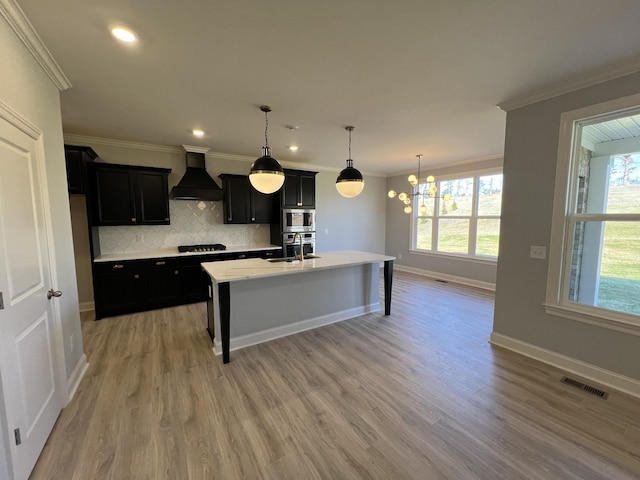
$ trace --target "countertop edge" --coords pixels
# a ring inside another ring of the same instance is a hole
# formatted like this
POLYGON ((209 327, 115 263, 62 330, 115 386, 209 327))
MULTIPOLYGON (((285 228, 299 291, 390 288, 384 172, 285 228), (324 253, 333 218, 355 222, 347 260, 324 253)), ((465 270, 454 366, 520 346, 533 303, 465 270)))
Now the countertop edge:
POLYGON ((107 254, 96 257, 92 262, 96 263, 117 261, 138 260, 144 260, 156 258, 183 257, 199 256, 232 253, 248 252, 266 250, 279 250, 283 247, 274 245, 261 245, 257 246, 233 246, 229 247, 225 250, 210 251, 204 252, 178 252, 177 247, 173 247, 165 249, 141 252, 121 253, 107 254))
POLYGON ((202 267, 215 284, 226 283, 258 279, 265 279, 270 277, 297 274, 330 269, 335 269, 383 262, 395 260, 395 257, 368 252, 354 251, 339 251, 333 252, 318 253, 318 258, 305 260, 302 264, 293 264, 284 262, 272 263, 267 260, 261 259, 232 260, 221 262, 203 262, 202 267), (219 273, 226 267, 235 273, 219 273), (357 258, 351 259, 345 258, 350 255, 357 258))

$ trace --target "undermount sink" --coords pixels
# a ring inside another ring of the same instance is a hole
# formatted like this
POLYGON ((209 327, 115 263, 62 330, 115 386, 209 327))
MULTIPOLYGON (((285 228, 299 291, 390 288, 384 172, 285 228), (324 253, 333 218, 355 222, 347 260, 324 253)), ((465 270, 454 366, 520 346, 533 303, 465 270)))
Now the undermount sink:
MULTIPOLYGON (((267 259, 268 262, 273 263, 287 262, 291 262, 299 260, 299 258, 297 257, 285 257, 281 258, 277 258, 267 259)), ((311 254, 304 256, 304 259, 315 259, 320 258, 319 256, 311 254)))

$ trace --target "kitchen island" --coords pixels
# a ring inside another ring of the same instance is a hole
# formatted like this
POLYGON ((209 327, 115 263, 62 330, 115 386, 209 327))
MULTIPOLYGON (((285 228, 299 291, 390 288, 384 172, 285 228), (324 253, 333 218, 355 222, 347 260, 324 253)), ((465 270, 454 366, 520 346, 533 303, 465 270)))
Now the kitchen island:
POLYGON ((211 280, 211 288, 207 307, 208 329, 217 354, 222 354, 224 363, 228 363, 230 358, 229 351, 381 310, 378 291, 379 265, 384 262, 385 302, 385 316, 390 314, 392 276, 394 257, 358 251, 340 251, 336 252, 325 252, 301 262, 273 261, 261 259, 252 259, 205 263, 201 265, 211 280))

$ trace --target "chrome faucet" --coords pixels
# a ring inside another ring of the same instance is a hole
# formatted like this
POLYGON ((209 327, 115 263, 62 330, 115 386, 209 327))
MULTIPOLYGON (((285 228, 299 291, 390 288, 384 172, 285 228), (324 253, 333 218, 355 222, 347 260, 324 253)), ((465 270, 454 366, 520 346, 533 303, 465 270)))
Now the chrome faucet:
MULTIPOLYGON (((297 232, 294 235, 293 239, 293 243, 295 243, 296 239, 296 237, 299 237, 299 251, 300 255, 299 260, 302 264, 303 260, 303 238, 301 233, 297 232)), ((294 251, 294 257, 295 255, 295 249, 294 251)))

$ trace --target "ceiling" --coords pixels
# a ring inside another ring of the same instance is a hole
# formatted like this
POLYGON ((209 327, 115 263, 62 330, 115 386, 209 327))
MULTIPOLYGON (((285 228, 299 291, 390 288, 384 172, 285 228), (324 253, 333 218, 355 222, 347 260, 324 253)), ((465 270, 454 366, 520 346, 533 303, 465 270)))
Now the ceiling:
POLYGON ((640 137, 640 115, 629 115, 629 116, 589 125, 583 127, 582 135, 582 139, 588 143, 594 145, 605 142, 610 142, 632 138, 640 137))
POLYGON ((73 86, 61 94, 64 133, 171 146, 186 144, 210 147, 212 151, 258 158, 264 141, 264 116, 258 106, 270 104, 269 141, 275 157, 283 161, 342 169, 349 152, 346 125, 354 125, 352 151, 355 167, 372 174, 386 175, 408 171, 416 166, 415 154, 423 154, 422 168, 498 156, 503 152, 506 113, 495 106, 626 62, 637 62, 640 57, 640 3, 636 0, 394 0, 207 0, 157 1, 17 0, 73 86), (107 27, 120 22, 135 30, 140 39, 136 45, 124 45, 112 38, 107 27), (198 140, 189 133, 194 128, 202 128, 207 134, 198 140), (301 147, 292 154, 286 147, 295 142, 301 147))

